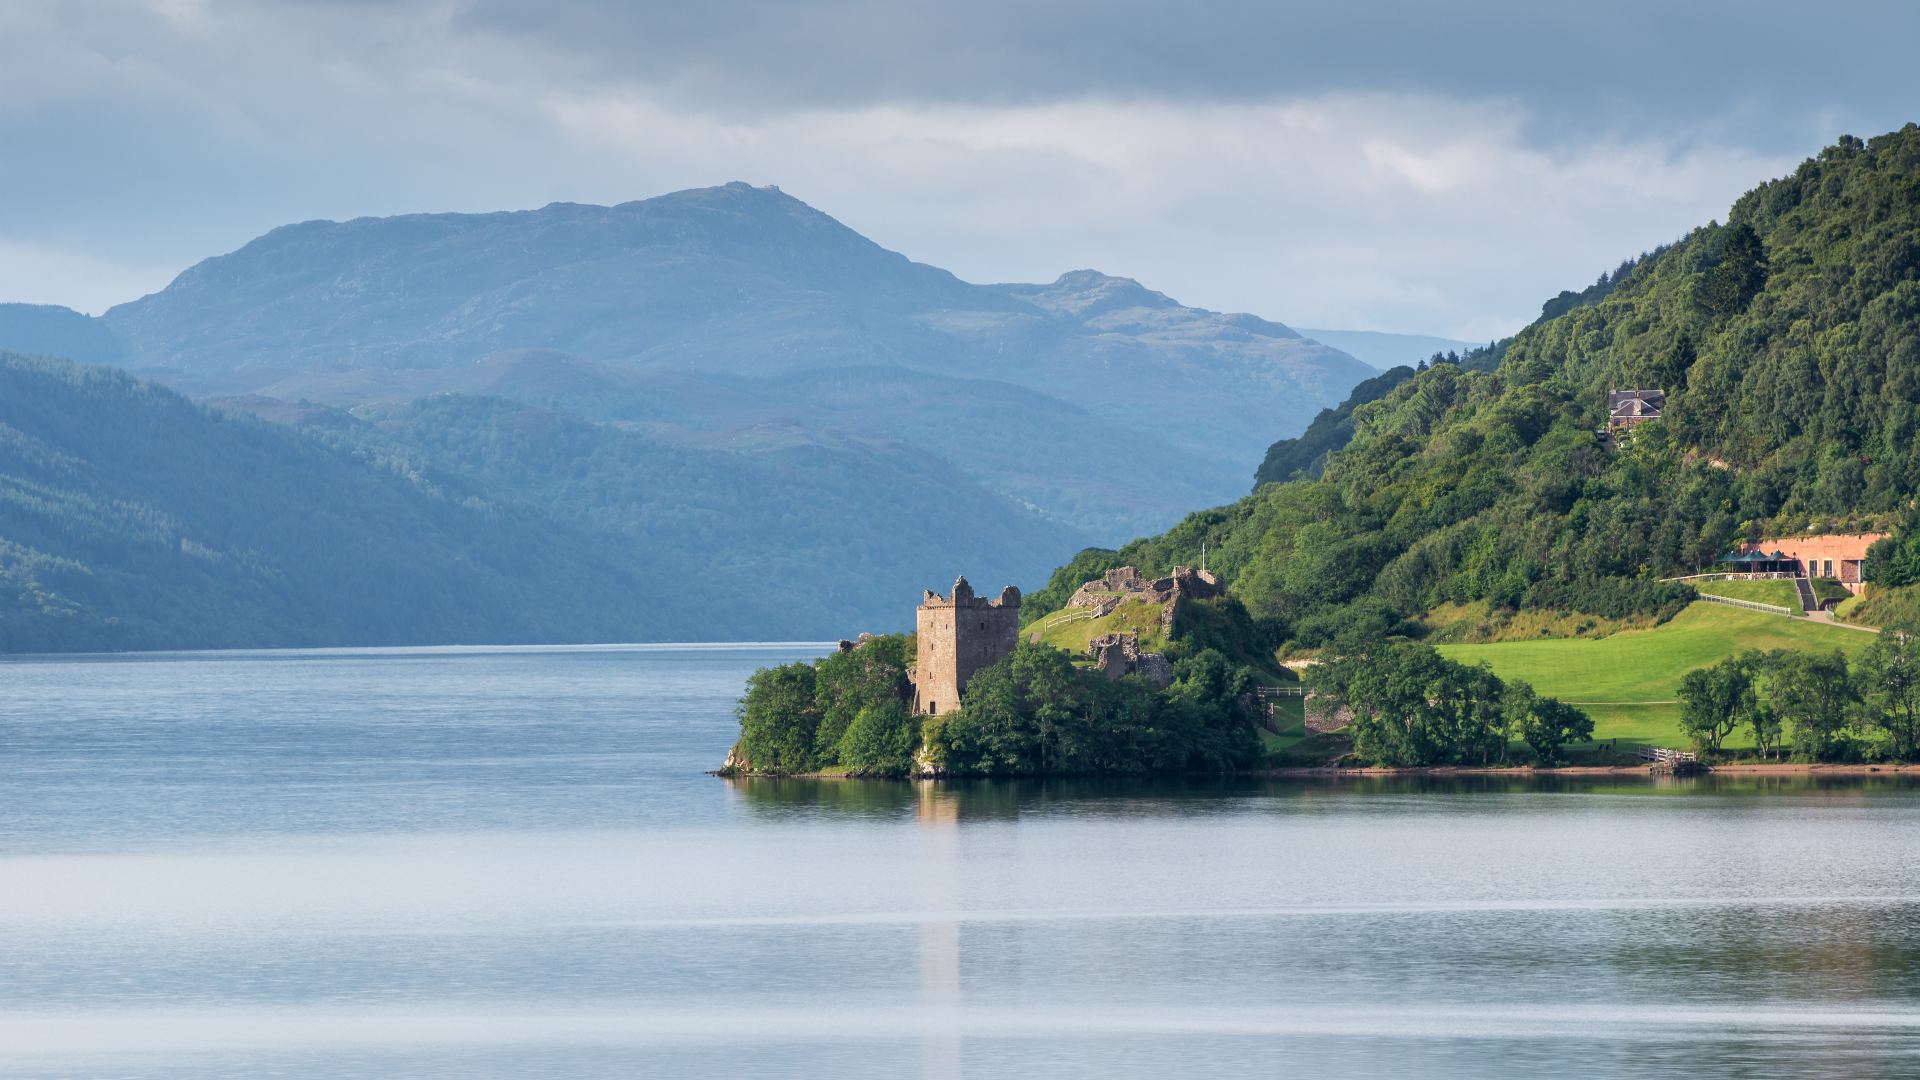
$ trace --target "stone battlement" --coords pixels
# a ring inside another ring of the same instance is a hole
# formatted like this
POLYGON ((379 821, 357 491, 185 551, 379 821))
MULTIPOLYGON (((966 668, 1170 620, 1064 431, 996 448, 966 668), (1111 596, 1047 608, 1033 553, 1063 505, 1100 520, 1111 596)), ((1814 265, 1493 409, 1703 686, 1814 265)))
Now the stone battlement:
POLYGON ((1005 586, 997 599, 990 600, 976 596, 967 580, 962 576, 956 580, 951 596, 944 596, 932 590, 924 590, 921 608, 1019 608, 1022 593, 1013 585, 1005 586))

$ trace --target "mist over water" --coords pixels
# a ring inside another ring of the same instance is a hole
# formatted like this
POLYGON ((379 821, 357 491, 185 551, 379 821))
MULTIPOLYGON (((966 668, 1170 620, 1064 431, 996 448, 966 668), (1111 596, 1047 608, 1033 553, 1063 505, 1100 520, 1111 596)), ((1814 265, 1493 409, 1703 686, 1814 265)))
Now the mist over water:
POLYGON ((1141 1076, 1862 1076, 1920 1072, 1920 790, 1895 782, 1464 781, 891 784, 710 778, 734 735, 733 702, 753 668, 821 653, 817 645, 191 654, 0 661, 0 1077, 1141 1076))

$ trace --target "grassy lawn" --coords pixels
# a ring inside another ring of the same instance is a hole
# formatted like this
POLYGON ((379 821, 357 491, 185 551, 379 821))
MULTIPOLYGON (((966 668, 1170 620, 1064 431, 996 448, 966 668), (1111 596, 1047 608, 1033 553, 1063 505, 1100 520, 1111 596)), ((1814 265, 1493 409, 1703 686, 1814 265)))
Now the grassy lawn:
POLYGON ((1113 612, 1098 619, 1071 618, 1072 609, 1046 617, 1021 630, 1022 641, 1037 629, 1042 633, 1042 641, 1078 656, 1084 655, 1092 638, 1108 633, 1134 632, 1139 634, 1140 647, 1143 652, 1165 651, 1166 643, 1161 624, 1163 606, 1147 600, 1130 600, 1122 602, 1113 612))
MULTIPOLYGON (((1686 744, 1679 732, 1676 699, 1679 682, 1687 672, 1748 649, 1841 650, 1853 656, 1872 643, 1872 636, 1855 630, 1697 601, 1668 623, 1650 630, 1625 632, 1597 640, 1564 639, 1439 646, 1444 655, 1467 664, 1487 663, 1503 679, 1523 679, 1541 692, 1579 705, 1595 719, 1595 739, 1680 747, 1686 744)), ((1739 746, 1738 737, 1727 745, 1739 746)))
POLYGON ((1275 702, 1275 721, 1279 733, 1261 729, 1262 742, 1269 752, 1290 748, 1309 736, 1304 721, 1304 701, 1299 698, 1282 698, 1275 702))
POLYGON ((1692 582, 1696 590, 1702 593, 1786 607, 1796 612, 1802 610, 1797 587, 1791 580, 1771 579, 1767 580, 1704 580, 1692 582))

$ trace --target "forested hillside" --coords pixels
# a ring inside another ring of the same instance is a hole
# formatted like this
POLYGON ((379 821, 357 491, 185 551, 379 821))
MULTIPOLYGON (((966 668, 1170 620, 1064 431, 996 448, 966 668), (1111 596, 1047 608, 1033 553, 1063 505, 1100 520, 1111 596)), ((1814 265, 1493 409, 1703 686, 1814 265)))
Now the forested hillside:
POLYGON ((1317 477, 1323 471, 1327 458, 1350 442, 1354 429, 1353 413, 1357 407, 1381 399, 1416 373, 1413 367, 1403 366, 1390 369, 1357 385, 1341 405, 1321 411, 1301 436, 1277 441, 1271 445, 1255 474, 1255 486, 1305 477, 1317 477))
POLYGON ((698 639, 833 638, 863 630, 907 626, 922 588, 952 574, 955 560, 1013 580, 1037 580, 1077 535, 993 495, 937 458, 895 443, 848 438, 829 444, 812 435, 780 440, 778 431, 762 431, 749 447, 670 444, 626 426, 586 422, 566 413, 490 398, 441 396, 378 412, 353 437, 375 451, 388 447, 462 476, 492 495, 526 505, 590 536, 615 560, 645 573, 663 605, 691 604, 703 615, 679 633, 698 639))
MULTIPOLYGON (((1384 633, 1441 604, 1483 602, 1496 608, 1537 607, 1613 616, 1670 614, 1688 592, 1653 579, 1696 569, 1745 535, 1883 524, 1901 516, 1920 483, 1920 126, 1865 141, 1846 137, 1785 178, 1758 187, 1734 204, 1725 223, 1709 223, 1614 276, 1502 345, 1494 371, 1440 363, 1352 413, 1353 441, 1328 459, 1322 478, 1266 485, 1236 504, 1195 514, 1170 532, 1114 553, 1085 552, 1062 578, 1123 562, 1155 567, 1198 560, 1203 541, 1210 545, 1210 563, 1278 638, 1319 644, 1345 631, 1384 633), (1613 449, 1596 435, 1612 387, 1656 387, 1668 390, 1666 419, 1644 425, 1613 449)), ((1051 587, 1029 599, 1029 618, 1045 610, 1051 587)))
POLYGON ((1072 536, 989 494, 941 464, 895 447, 802 440, 789 450, 673 447, 617 426, 602 426, 499 400, 447 397, 392 410, 371 422, 320 408, 285 417, 300 429, 204 406, 119 372, 0 353, 0 651, 194 647, 815 638, 904 624, 921 587, 950 575, 955 551, 976 565, 1036 577, 1072 536))
POLYGON ((0 354, 0 651, 606 639, 670 635, 699 614, 696 602, 645 607, 646 583, 631 570, 596 557, 596 545, 406 458, 326 446, 285 427, 211 410, 119 372, 0 354))

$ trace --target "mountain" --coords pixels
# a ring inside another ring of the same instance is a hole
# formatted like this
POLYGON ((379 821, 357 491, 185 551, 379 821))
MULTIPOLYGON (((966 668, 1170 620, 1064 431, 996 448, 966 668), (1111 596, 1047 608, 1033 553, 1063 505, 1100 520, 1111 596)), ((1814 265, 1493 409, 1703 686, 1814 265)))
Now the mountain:
POLYGON ((1386 370, 1400 366, 1413 367, 1437 354, 1450 353, 1465 353, 1486 344, 1433 336, 1366 331, 1353 331, 1299 328, 1300 333, 1314 340, 1342 351, 1377 369, 1386 370))
POLYGON ((1464 364, 1438 364, 1351 411, 1352 441, 1328 456, 1321 477, 1265 485, 1236 503, 1190 516, 1175 529, 1116 551, 1087 551, 1030 600, 1030 615, 1065 597, 1062 590, 1107 566, 1130 563, 1147 569, 1197 561, 1204 542, 1213 568, 1278 639, 1313 646, 1352 633, 1410 629, 1474 606, 1495 622, 1520 609, 1580 613, 1576 628, 1610 620, 1662 618, 1686 600, 1686 589, 1657 580, 1707 565, 1738 539, 1883 528, 1906 518, 1920 485, 1920 125, 1867 141, 1845 137, 1786 177, 1760 186, 1737 201, 1727 216, 1607 275, 1591 291, 1554 298, 1538 323, 1464 364), (1664 388, 1665 416, 1612 439, 1601 436, 1610 388, 1664 388))
POLYGON ((110 326, 79 312, 61 306, 0 303, 0 348, 20 354, 68 358, 82 363, 110 365, 124 364, 129 356, 126 344, 110 326))
POLYGON ((0 651, 831 637, 853 626, 899 627, 921 587, 952 574, 954 563, 1035 577, 1073 535, 985 491, 941 462, 893 445, 799 439, 783 450, 671 446, 619 426, 594 424, 523 404, 459 396, 434 398, 367 419, 323 407, 305 406, 297 428, 235 412, 261 399, 212 408, 118 371, 0 353, 0 651))
POLYGON ((1226 498, 1242 487, 1246 461, 1341 398, 1373 369, 1276 322, 1188 307, 1128 279, 1075 270, 1046 285, 976 285, 888 250, 779 190, 736 183, 608 207, 568 204, 497 214, 427 214, 286 226, 184 272, 163 291, 111 310, 101 319, 129 349, 128 366, 197 396, 253 395, 347 406, 405 401, 444 392, 481 393, 544 405, 566 396, 574 413, 597 422, 641 413, 664 437, 734 435, 750 441, 762 425, 816 433, 826 446, 846 438, 898 440, 944 459, 984 487, 1066 527, 1112 541, 1164 526, 1197 502, 1226 498), (846 408, 850 389, 871 386, 885 399, 882 409, 846 408))

